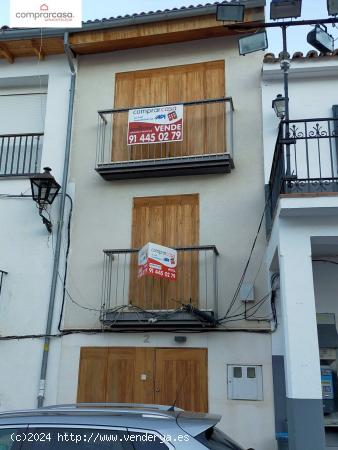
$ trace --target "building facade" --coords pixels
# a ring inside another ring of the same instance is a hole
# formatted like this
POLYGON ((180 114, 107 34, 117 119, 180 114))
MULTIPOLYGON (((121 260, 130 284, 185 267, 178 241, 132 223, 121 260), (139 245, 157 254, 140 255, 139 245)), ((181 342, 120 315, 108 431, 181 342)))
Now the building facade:
MULTIPOLYGON (((52 223, 63 222, 60 262, 43 278, 39 267, 43 260, 25 262, 40 279, 30 283, 40 288, 40 280, 46 283, 41 291, 45 308, 28 309, 16 316, 18 323, 26 323, 25 334, 44 334, 52 276, 57 278, 51 335, 46 347, 42 338, 22 341, 1 342, 14 356, 13 345, 23 353, 32 354, 30 345, 38 349, 36 358, 30 360, 32 378, 29 391, 24 380, 25 404, 15 393, 2 407, 35 406, 38 392, 40 404, 87 402, 125 402, 173 404, 188 409, 222 414, 221 428, 244 446, 268 450, 276 448, 273 412, 273 391, 271 349, 271 294, 265 262, 266 239, 261 219, 265 208, 261 96, 260 82, 262 53, 238 56, 237 31, 215 21, 216 5, 209 5, 85 23, 81 31, 71 31, 68 39, 63 30, 43 34, 43 49, 47 61, 40 61, 40 67, 61 60, 70 82, 68 62, 62 55, 64 40, 73 52, 76 78, 70 169, 67 187, 67 205, 61 217, 52 218, 52 223), (176 281, 138 275, 137 251, 150 241, 177 251, 176 281), (150 108, 160 115, 183 110, 183 129, 159 128, 157 138, 147 131, 136 144, 128 132, 128 119, 136 110, 146 114, 150 108), (42 346, 49 356, 45 379, 40 374, 42 346), (35 332, 31 325, 40 322, 35 332)), ((31 56, 35 30, 5 32, 7 57, 31 56), (20 54, 14 39, 21 39, 20 54)), ((10 298, 9 284, 11 271, 4 260, 3 305, 11 309, 6 336, 14 336, 13 315, 19 311, 10 298)), ((263 21, 265 1, 247 0, 245 21, 263 21)), ((51 122, 60 124, 62 131, 55 129, 55 143, 66 138, 67 113, 55 110, 51 122)), ((13 369, 19 360, 15 354, 15 362, 9 364, 5 382, 19 384, 21 379, 13 369)), ((50 246, 47 251, 52 265, 54 241, 46 233, 37 216, 36 220, 50 246)), ((55 104, 60 105, 61 98, 69 99, 69 86, 60 87, 55 104)), ((49 163, 57 180, 63 177, 55 161, 49 163)), ((55 155, 63 157, 58 146, 55 155)))
MULTIPOLYGON (((200 38, 209 19, 208 38, 190 40, 187 35, 177 36, 177 42, 160 45, 164 38, 152 36, 163 24, 159 13, 156 26, 140 25, 140 34, 148 32, 147 47, 138 48, 138 41, 115 43, 113 30, 103 35, 106 42, 93 42, 99 37, 92 33, 71 48, 79 50, 70 179, 74 189, 74 210, 65 300, 62 316, 62 331, 75 333, 62 339, 57 403, 81 401, 136 402, 174 404, 185 408, 222 414, 222 428, 246 447, 269 449, 275 446, 271 369, 270 311, 267 278, 264 266, 251 265, 246 275, 247 284, 254 283, 253 301, 247 304, 247 320, 244 304, 236 294, 233 307, 228 311, 242 273, 264 209, 264 190, 262 184, 262 163, 260 92, 261 54, 239 57, 236 36, 216 36, 215 7, 184 9, 176 14, 171 25, 188 29, 198 18, 200 38), (128 116, 131 110, 183 104, 183 141, 172 143, 145 143, 128 145, 128 116), (166 246, 178 250, 177 282, 137 277, 137 250, 149 242, 166 246), (265 297, 266 302, 255 315, 256 307, 265 297)), ((265 234, 260 232, 255 252, 258 262, 264 256, 265 234)), ((262 8, 249 8, 247 14, 263 15, 262 8)))
POLYGON ((269 237, 267 253, 267 261, 275 292, 279 327, 272 337, 276 430, 280 448, 286 448, 287 440, 290 449, 309 449, 337 448, 337 368, 336 364, 337 334, 336 324, 337 264, 337 103, 336 97, 338 64, 335 55, 324 57, 310 51, 306 57, 298 53, 292 58, 289 75, 290 121, 277 121, 270 103, 283 88, 279 59, 266 54, 262 80, 265 175, 268 207, 269 237))

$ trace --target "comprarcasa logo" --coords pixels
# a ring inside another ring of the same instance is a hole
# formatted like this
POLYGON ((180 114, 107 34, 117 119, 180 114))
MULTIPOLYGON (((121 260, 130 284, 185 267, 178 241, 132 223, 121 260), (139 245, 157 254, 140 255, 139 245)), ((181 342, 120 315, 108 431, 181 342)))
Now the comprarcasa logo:
POLYGON ((41 0, 10 0, 10 27, 32 28, 41 27, 41 28, 56 27, 62 28, 73 27, 82 27, 82 0, 50 0, 46 3, 42 3, 41 0))
POLYGON ((70 11, 66 12, 56 11, 50 12, 48 4, 41 4, 39 12, 29 11, 19 11, 15 13, 16 18, 20 18, 38 20, 42 18, 47 21, 72 21, 73 17, 73 13, 70 11))

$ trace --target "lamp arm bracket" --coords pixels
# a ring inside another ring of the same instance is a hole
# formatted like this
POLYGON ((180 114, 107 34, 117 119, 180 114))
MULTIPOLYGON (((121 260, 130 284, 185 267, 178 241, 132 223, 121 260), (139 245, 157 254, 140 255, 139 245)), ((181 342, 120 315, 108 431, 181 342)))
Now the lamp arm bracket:
POLYGON ((48 232, 51 233, 52 231, 52 224, 50 220, 43 215, 44 206, 43 204, 39 204, 39 214, 42 219, 43 223, 46 227, 48 232))

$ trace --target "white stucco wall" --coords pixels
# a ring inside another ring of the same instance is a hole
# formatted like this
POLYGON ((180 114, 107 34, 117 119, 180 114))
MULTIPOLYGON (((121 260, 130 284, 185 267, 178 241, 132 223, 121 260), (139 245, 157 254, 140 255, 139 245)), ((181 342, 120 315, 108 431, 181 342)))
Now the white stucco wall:
POLYGON ((268 265, 274 266, 274 271, 281 271, 281 284, 280 288, 282 311, 282 324, 284 335, 284 343, 283 347, 277 347, 278 342, 273 344, 273 350, 282 350, 286 356, 287 390, 288 397, 297 398, 321 398, 321 387, 320 382, 318 344, 316 320, 316 313, 337 313, 336 300, 338 289, 336 266, 328 263, 315 263, 311 259, 332 259, 338 248, 338 197, 331 197, 284 198, 280 200, 267 252, 268 265), (279 256, 279 264, 275 265, 273 261, 273 256, 276 248, 279 256), (307 383, 303 383, 306 377, 307 383))
MULTIPOLYGON (((132 202, 133 197, 198 193, 200 200, 200 244, 215 244, 219 251, 219 286, 220 314, 224 313, 234 293, 243 270, 264 208, 264 192, 259 80, 262 54, 254 54, 244 57, 238 55, 236 39, 220 38, 201 41, 80 57, 78 63, 78 73, 70 179, 75 187, 75 202, 67 289, 72 297, 67 296, 64 323, 65 328, 91 328, 99 326, 99 312, 87 309, 100 309, 103 254, 105 248, 131 248, 132 202), (236 168, 229 174, 133 180, 106 182, 94 171, 95 163, 97 111, 112 108, 114 101, 114 73, 120 72, 224 59, 226 70, 225 77, 226 95, 233 97, 235 109, 234 118, 234 159, 236 168)), ((186 346, 208 348, 209 360, 209 411, 223 414, 222 427, 246 446, 267 450, 275 449, 272 404, 271 369, 271 340, 268 334, 233 333, 189 334, 186 346), (263 402, 227 401, 226 382, 226 364, 263 364, 264 398, 263 402)), ((130 333, 98 335, 67 336, 63 339, 57 402, 72 402, 76 400, 80 346, 143 346, 144 336, 130 333)), ((250 265, 246 281, 253 281, 265 249, 265 237, 263 229, 252 257, 256 264, 250 265)), ((149 346, 174 347, 173 335, 168 333, 150 334, 149 346)), ((256 300, 267 294, 267 275, 263 264, 255 285, 256 300)), ((266 323, 250 322, 244 323, 230 322, 229 327, 266 328, 266 323)), ((243 309, 238 301, 234 308, 243 309)), ((264 308, 259 312, 264 316, 264 308)))
MULTIPOLYGON (((70 180, 74 182, 76 191, 70 262, 69 290, 74 299, 86 306, 100 308, 103 253, 103 248, 131 248, 131 228, 132 198, 138 196, 144 196, 200 193, 200 244, 216 244, 220 253, 219 262, 219 285, 220 313, 224 313, 237 286, 254 238, 264 206, 264 195, 262 179, 262 147, 260 113, 256 106, 260 104, 259 84, 261 53, 241 58, 238 54, 236 39, 219 39, 163 46, 98 55, 80 57, 75 113, 71 169, 70 180), (97 110, 113 107, 114 73, 134 70, 210 61, 225 58, 225 72, 226 95, 233 97, 234 104, 235 168, 231 174, 132 180, 113 182, 104 181, 94 170, 95 162, 97 110)), ((68 301, 65 326, 88 328, 98 325, 97 314, 80 308, 68 301)), ((266 274, 256 281, 256 299, 266 294, 266 274)), ((255 251, 255 258, 259 260, 264 250, 265 237, 262 233, 255 251)), ((252 281, 256 274, 257 265, 251 265, 248 272, 247 281, 252 281)))
POLYGON ((170 333, 111 334, 87 336, 83 335, 76 335, 65 337, 62 342, 62 358, 60 366, 57 403, 63 403, 76 402, 80 346, 118 346, 177 347, 208 348, 208 374, 209 412, 222 414, 221 428, 246 448, 251 446, 260 450, 275 450, 274 431, 274 420, 271 407, 273 397, 272 390, 271 361, 271 337, 267 334, 233 332, 231 333, 204 333, 200 334, 178 333, 187 336, 186 344, 177 344, 174 340, 174 334, 170 333), (228 400, 227 385, 227 364, 262 365, 263 369, 263 401, 228 400), (144 343, 147 335, 147 344, 144 343))
MULTIPOLYGON (((7 271, 8 275, 4 276, 0 302, 0 336, 19 336, 45 333, 54 253, 53 248, 55 243, 53 235, 49 235, 38 214, 37 209, 31 198, 12 198, 7 195, 30 194, 30 184, 28 179, 0 178, 0 269, 7 271)), ((48 90, 46 106, 43 99, 41 112, 46 111, 39 124, 36 119, 24 121, 26 116, 13 113, 10 119, 16 125, 15 132, 29 132, 44 131, 44 140, 41 167, 50 166, 57 181, 61 182, 62 178, 66 131, 70 78, 68 65, 63 55, 38 62, 35 58, 20 59, 12 65, 0 61, 0 90, 7 90, 12 93, 32 91, 48 90), (39 127, 44 122, 44 130, 27 129, 27 125, 39 127)), ((0 347, 2 363, 0 373, 0 409, 35 407, 38 390, 43 344, 43 339, 0 341, 0 347)), ((57 382, 53 379, 57 357, 57 340, 52 344, 49 371, 51 386, 57 382)), ((56 230, 59 202, 57 199, 51 207, 52 221, 56 230)), ((4 124, 10 118, 6 117, 2 122, 1 133, 5 133, 4 124)), ((53 394, 48 399, 53 402, 53 394)))

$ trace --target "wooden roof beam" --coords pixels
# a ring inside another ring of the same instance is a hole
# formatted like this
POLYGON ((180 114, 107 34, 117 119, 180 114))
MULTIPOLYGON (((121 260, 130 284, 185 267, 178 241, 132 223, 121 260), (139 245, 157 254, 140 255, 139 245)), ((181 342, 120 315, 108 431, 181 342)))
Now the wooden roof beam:
MULTIPOLYGON (((163 21, 156 23, 152 22, 127 26, 115 27, 90 31, 82 31, 78 33, 72 33, 70 37, 70 45, 75 54, 86 54, 128 49, 129 48, 135 48, 200 39, 238 34, 240 31, 225 26, 217 20, 215 14, 208 14, 208 15, 163 21)), ((246 11, 244 22, 254 22, 264 18, 264 12, 263 8, 254 8, 246 11)))
POLYGON ((0 55, 4 57, 10 64, 13 64, 14 62, 14 56, 8 49, 4 44, 1 44, 0 47, 0 55))
POLYGON ((43 50, 42 43, 32 39, 30 42, 31 42, 32 49, 34 54, 36 55, 39 60, 44 60, 45 56, 45 54, 43 50))

